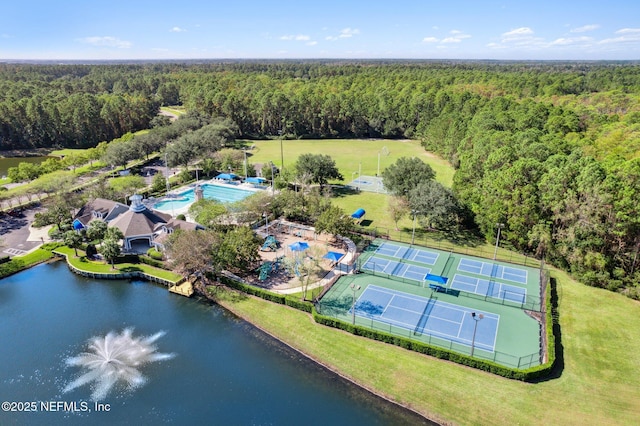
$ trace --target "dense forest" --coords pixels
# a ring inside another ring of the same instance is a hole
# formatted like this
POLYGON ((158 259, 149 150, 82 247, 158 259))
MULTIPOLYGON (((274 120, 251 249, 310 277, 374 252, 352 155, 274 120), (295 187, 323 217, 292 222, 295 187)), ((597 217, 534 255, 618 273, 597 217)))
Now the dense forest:
POLYGON ((446 157, 457 169, 453 189, 460 203, 473 212, 475 223, 488 240, 495 238, 496 223, 504 223, 503 236, 513 248, 532 252, 571 272, 585 283, 640 297, 640 211, 640 65, 627 63, 527 62, 518 63, 436 62, 241 62, 190 64, 89 65, 0 65, 0 149, 58 146, 90 146, 148 126, 160 105, 180 104, 207 116, 221 116, 234 122, 241 138, 267 138, 282 134, 289 138, 413 138, 421 140, 425 148, 446 157))

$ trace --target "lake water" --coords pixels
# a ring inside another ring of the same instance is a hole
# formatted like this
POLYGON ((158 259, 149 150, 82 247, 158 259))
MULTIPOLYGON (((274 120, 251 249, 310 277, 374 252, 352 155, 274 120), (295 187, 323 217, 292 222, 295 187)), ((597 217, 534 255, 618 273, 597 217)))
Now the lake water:
POLYGON ((37 163, 38 164, 44 161, 50 157, 43 156, 41 157, 22 157, 4 158, 0 157, 0 178, 7 175, 9 167, 16 167, 21 162, 37 163))
POLYGON ((0 281, 0 400, 21 403, 37 403, 37 412, 20 413, 0 411, 0 424, 58 425, 83 424, 165 424, 278 425, 282 424, 353 425, 427 424, 424 419, 372 395, 319 366, 216 305, 170 294, 166 288, 142 281, 101 281, 82 278, 70 272, 63 261, 35 267, 0 281), (138 369, 149 379, 143 386, 133 389, 118 385, 100 402, 109 406, 109 412, 95 412, 94 402, 90 400, 92 387, 84 385, 65 393, 64 388, 82 372, 79 368, 65 365, 65 360, 87 350, 87 339, 114 331, 118 333, 131 326, 136 336, 149 336, 161 331, 167 333, 155 342, 158 352, 175 354, 173 358, 143 365, 138 369), (93 412, 43 412, 42 402, 59 407, 86 404, 93 412))

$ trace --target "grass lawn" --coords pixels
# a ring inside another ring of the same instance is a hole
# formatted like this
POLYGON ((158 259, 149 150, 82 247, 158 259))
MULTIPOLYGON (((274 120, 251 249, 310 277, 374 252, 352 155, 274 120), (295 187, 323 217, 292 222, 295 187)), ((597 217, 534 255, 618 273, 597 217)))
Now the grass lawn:
MULTIPOLYGON (((286 140, 282 142, 285 169, 293 166, 299 156, 305 153, 326 154, 332 157, 344 178, 344 183, 350 182, 360 169, 362 174, 374 176, 378 173, 378 153, 386 146, 389 152, 388 156, 380 155, 380 172, 393 163, 400 157, 417 157, 430 164, 436 173, 436 179, 444 185, 451 187, 453 179, 454 170, 445 160, 425 151, 418 141, 342 139, 344 140, 286 140)), ((252 163, 263 163, 271 160, 276 166, 281 167, 280 140, 271 141, 245 141, 248 146, 256 146, 254 150, 248 152, 249 156, 248 160, 252 163)))
MULTIPOLYGON (((432 166, 436 174, 436 179, 447 187, 452 185, 454 170, 446 161, 425 151, 418 141, 374 140, 283 140, 283 148, 285 168, 293 166, 299 156, 304 153, 327 154, 333 158, 345 179, 343 183, 347 183, 362 163, 362 175, 376 175, 377 169, 378 153, 386 146, 389 152, 388 156, 380 156, 380 167, 381 171, 401 157, 418 157, 432 166)), ((378 233, 386 234, 399 241, 410 242, 413 234, 413 220, 408 215, 398 222, 398 231, 396 225, 388 215, 389 195, 366 192, 357 193, 344 190, 335 190, 332 202, 349 214, 360 208, 365 209, 366 215, 363 223, 365 231, 377 228, 378 233)), ((468 233, 450 234, 423 230, 417 223, 414 240, 418 244, 422 244, 445 250, 453 248, 466 254, 493 258, 494 244, 472 236, 468 233)), ((249 162, 260 163, 271 161, 280 167, 280 140, 270 141, 244 141, 247 146, 256 146, 254 150, 250 151, 249 162)), ((525 257, 499 247, 497 259, 524 264, 525 257)), ((527 259, 528 265, 537 266, 537 262, 527 259)))
POLYGON ((160 109, 169 113, 179 116, 186 113, 186 108, 183 106, 167 106, 165 107, 161 107, 160 109))
POLYGON ((167 280, 175 283, 180 280, 182 276, 173 272, 140 263, 135 264, 131 263, 115 263, 116 269, 112 269, 110 264, 100 261, 94 261, 86 259, 82 250, 78 250, 78 257, 76 257, 73 249, 68 247, 59 247, 54 251, 65 255, 69 263, 80 270, 96 273, 113 274, 132 272, 136 271, 167 280))
POLYGON ((286 307, 250 297, 226 297, 219 303, 319 361, 332 366, 342 374, 393 399, 437 420, 459 424, 534 425, 540 424, 587 425, 616 424, 622 425, 635 424, 640 414, 640 375, 636 373, 640 364, 640 328, 639 303, 608 291, 585 286, 572 280, 563 272, 553 271, 552 276, 557 279, 564 366, 560 377, 534 384, 514 381, 363 338, 315 324, 310 315, 286 307))
POLYGON ((51 156, 58 157, 62 157, 74 154, 81 154, 85 153, 88 149, 76 149, 67 148, 63 149, 54 150, 48 155, 51 156))

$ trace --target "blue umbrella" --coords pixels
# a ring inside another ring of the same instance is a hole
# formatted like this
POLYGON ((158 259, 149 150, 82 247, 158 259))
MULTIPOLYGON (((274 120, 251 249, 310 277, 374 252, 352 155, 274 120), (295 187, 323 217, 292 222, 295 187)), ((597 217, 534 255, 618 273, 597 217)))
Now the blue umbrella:
POLYGON ((296 242, 290 245, 289 246, 290 250, 295 252, 298 251, 303 251, 309 249, 309 247, 308 243, 304 242, 296 242))
POLYGON ((330 260, 334 262, 338 262, 344 255, 344 254, 337 252, 333 252, 330 251, 322 257, 330 260))

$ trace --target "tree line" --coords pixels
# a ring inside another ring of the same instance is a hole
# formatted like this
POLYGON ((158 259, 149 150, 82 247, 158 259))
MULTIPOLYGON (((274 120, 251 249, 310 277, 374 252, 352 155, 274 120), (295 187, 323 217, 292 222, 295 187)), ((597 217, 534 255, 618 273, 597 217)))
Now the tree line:
MULTIPOLYGON (((442 193, 453 207, 467 214, 489 241, 494 239, 497 224, 504 224, 504 242, 515 249, 533 252, 568 270, 588 284, 618 290, 638 298, 640 233, 637 197, 640 192, 640 67, 635 63, 459 62, 265 62, 91 66, 0 66, 0 145, 3 149, 59 143, 68 146, 90 146, 148 125, 160 105, 181 104, 204 117, 222 117, 230 122, 238 136, 258 138, 304 138, 375 137, 420 139, 426 149, 444 156, 456 169, 452 194, 430 183, 422 186, 416 194, 442 193)), ((216 126, 183 135, 170 153, 172 164, 189 164, 191 144, 201 153, 219 148, 224 136, 216 126), (214 134, 215 147, 206 141, 214 134)), ((441 215, 430 219, 432 225, 441 227, 441 215)), ((425 209, 415 201, 411 209, 425 209)))

